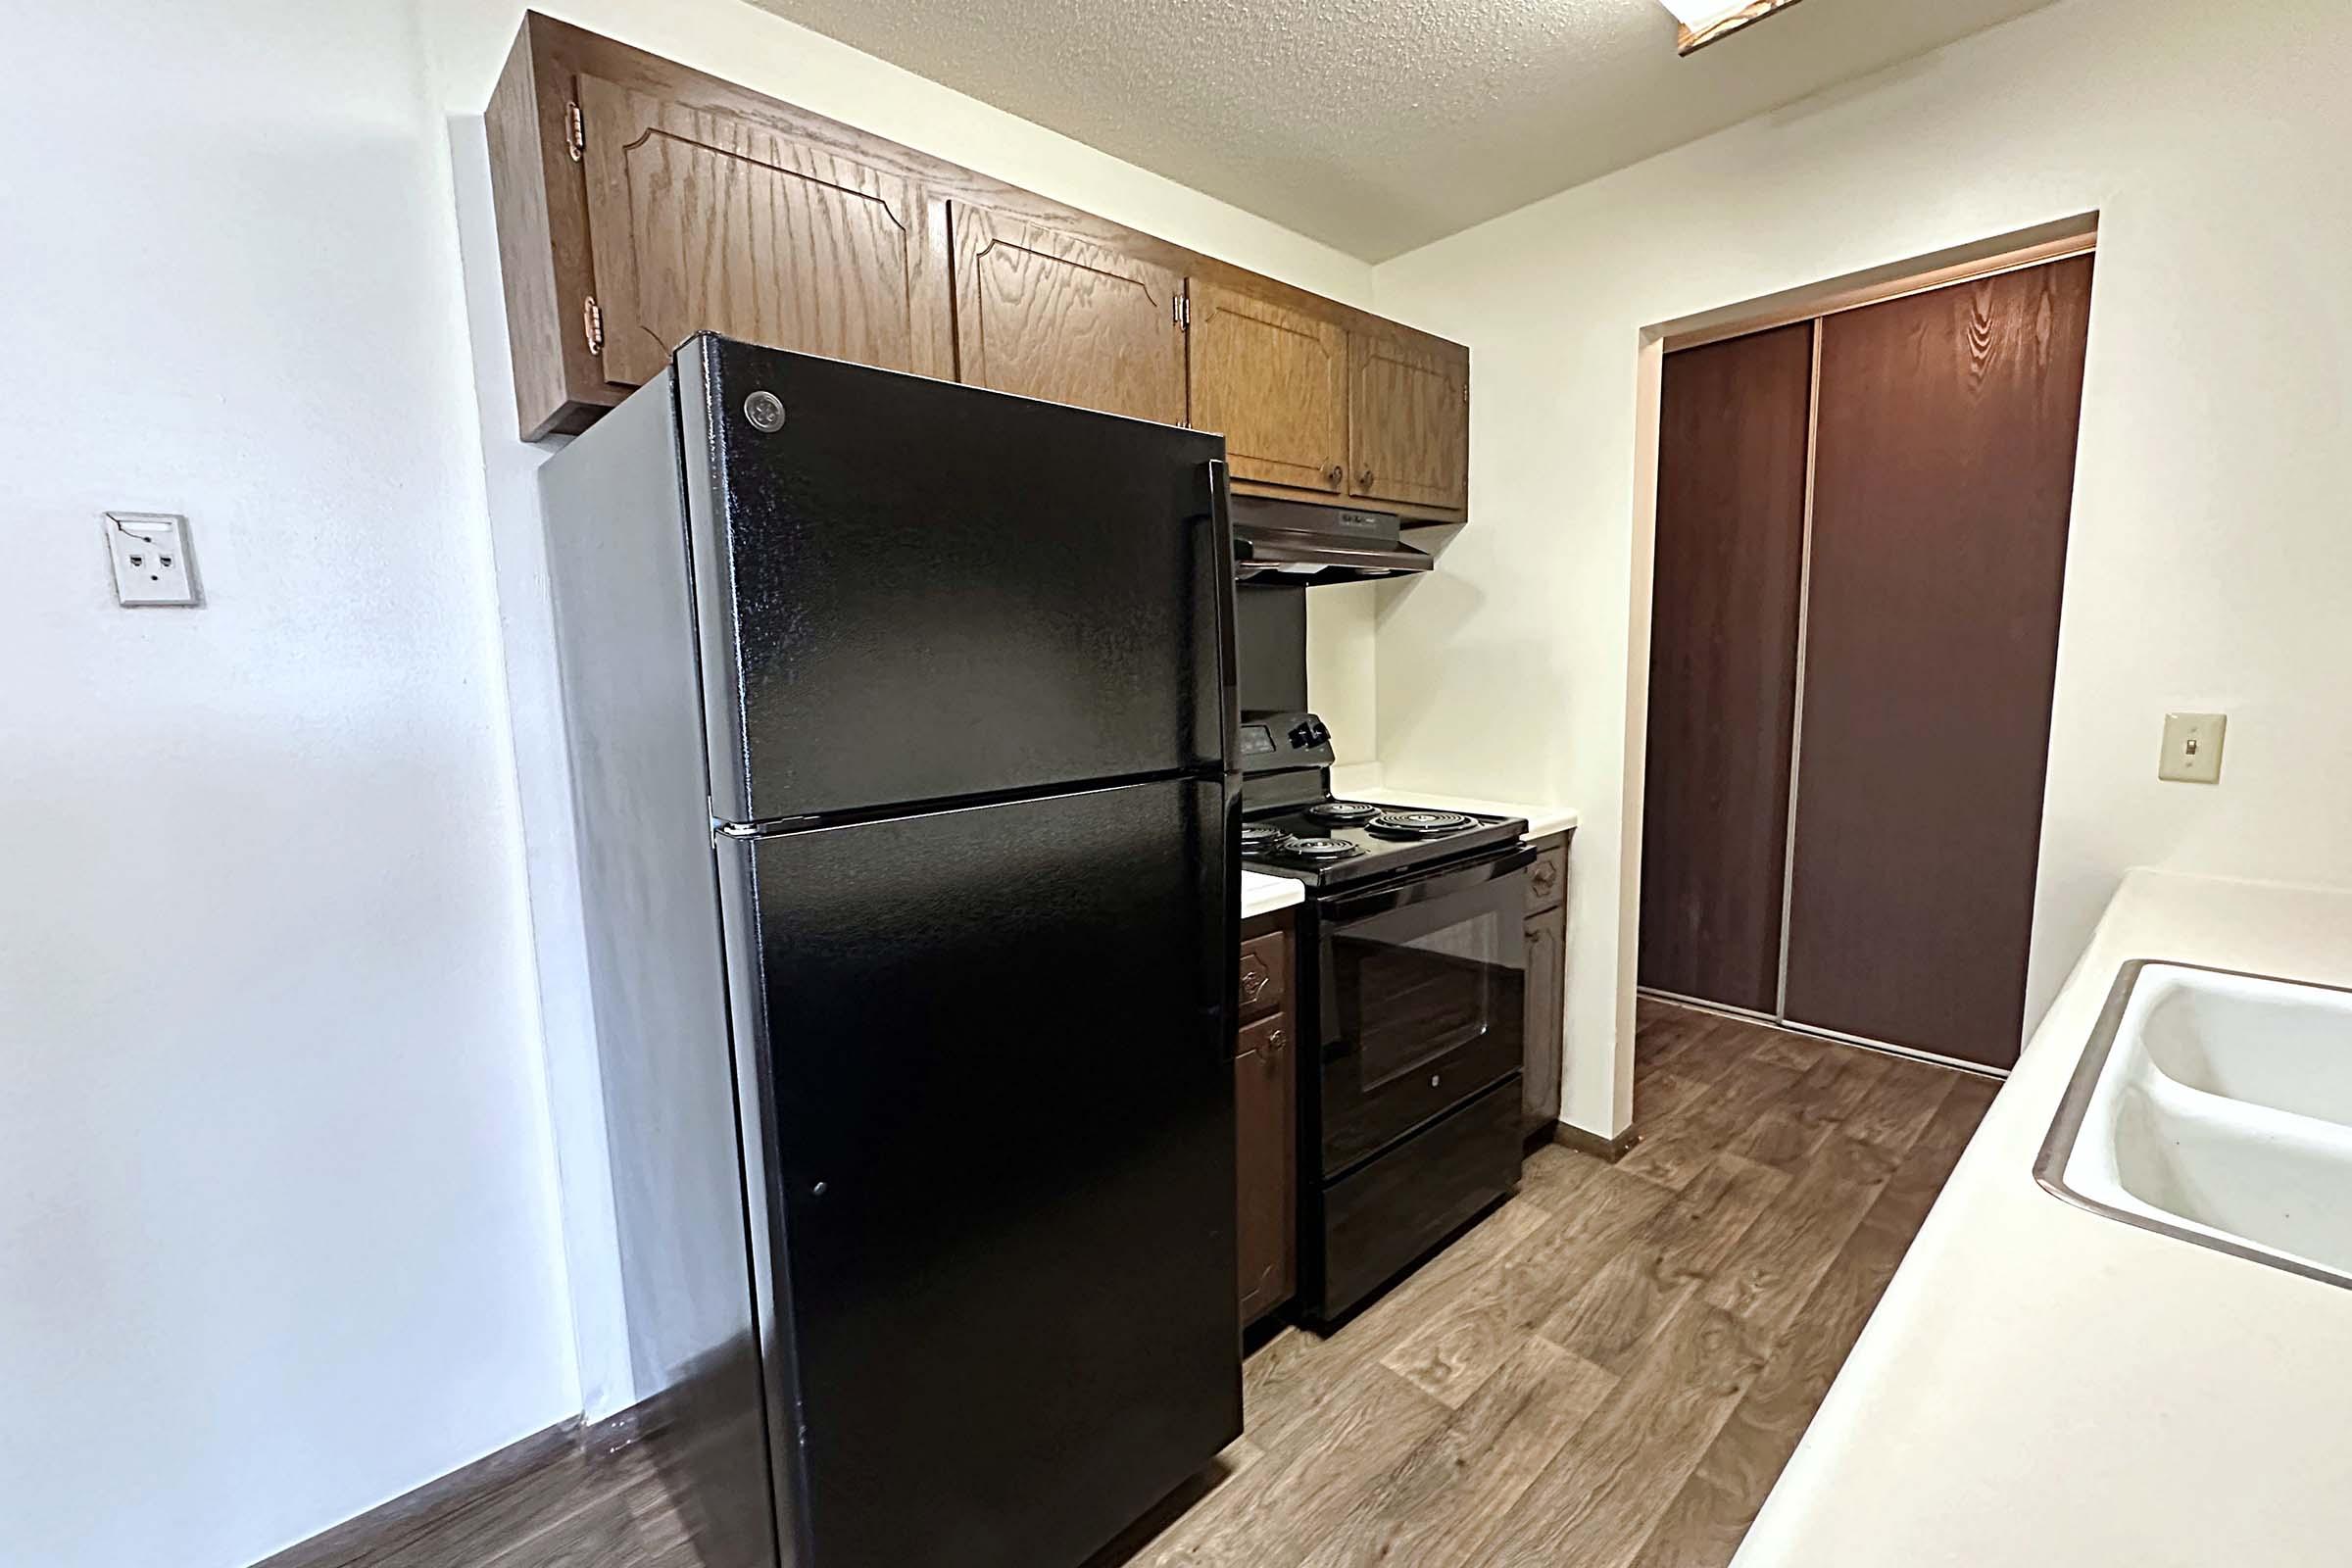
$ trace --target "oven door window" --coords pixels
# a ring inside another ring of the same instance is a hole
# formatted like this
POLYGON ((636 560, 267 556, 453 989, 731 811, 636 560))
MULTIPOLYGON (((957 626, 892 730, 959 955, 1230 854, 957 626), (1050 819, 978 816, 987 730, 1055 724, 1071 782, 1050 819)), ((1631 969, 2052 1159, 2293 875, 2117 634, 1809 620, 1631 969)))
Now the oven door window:
POLYGON ((1394 894, 1331 907, 1322 948, 1324 1166, 1328 1176, 1497 1082, 1520 1065, 1524 989, 1524 872, 1495 876, 1489 867, 1473 875, 1435 879, 1424 896, 1400 903, 1394 894))

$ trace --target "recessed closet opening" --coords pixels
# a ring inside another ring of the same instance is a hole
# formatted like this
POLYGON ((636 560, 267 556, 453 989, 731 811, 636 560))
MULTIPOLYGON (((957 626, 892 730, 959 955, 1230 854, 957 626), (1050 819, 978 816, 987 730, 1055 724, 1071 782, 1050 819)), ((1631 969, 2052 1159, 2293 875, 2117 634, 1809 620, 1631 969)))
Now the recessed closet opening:
POLYGON ((1654 334, 1656 491, 1647 585, 1636 585, 1634 720, 1643 737, 1628 765, 1640 802, 1625 830, 1640 866, 1635 983, 1641 996, 1985 1072, 2006 1072, 2021 1049, 2096 236, 2088 217, 1663 328, 1654 334))

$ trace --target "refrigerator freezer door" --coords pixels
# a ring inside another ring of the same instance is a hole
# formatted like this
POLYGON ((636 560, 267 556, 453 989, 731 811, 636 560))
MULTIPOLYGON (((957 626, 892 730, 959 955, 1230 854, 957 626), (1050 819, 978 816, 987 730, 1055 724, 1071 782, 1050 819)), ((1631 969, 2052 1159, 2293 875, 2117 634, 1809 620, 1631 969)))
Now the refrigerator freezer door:
POLYGON ((1231 614, 1231 551, 1211 519, 1209 463, 1224 457, 1221 437, 705 336, 681 349, 678 368, 688 451, 688 492, 713 724, 713 811, 724 820, 772 820, 1224 767, 1220 618, 1231 614))
POLYGON ((748 1047, 764 1075, 777 1276, 789 1279, 789 1324, 805 1508, 794 1536, 813 1568, 1072 1568, 1211 1459, 1241 1430, 1230 1013, 1234 967, 1228 845, 1239 826, 1222 781, 1173 780, 721 843, 752 865, 760 971, 748 1047))

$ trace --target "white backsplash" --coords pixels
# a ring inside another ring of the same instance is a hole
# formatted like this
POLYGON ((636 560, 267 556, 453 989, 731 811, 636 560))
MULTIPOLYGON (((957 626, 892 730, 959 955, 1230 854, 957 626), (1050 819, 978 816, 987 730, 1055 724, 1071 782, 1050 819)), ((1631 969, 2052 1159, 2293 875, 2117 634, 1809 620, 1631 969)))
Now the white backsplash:
POLYGON ((1317 587, 1305 590, 1307 605, 1307 678, 1309 705, 1331 729, 1338 765, 1377 763, 1375 629, 1377 582, 1317 587))

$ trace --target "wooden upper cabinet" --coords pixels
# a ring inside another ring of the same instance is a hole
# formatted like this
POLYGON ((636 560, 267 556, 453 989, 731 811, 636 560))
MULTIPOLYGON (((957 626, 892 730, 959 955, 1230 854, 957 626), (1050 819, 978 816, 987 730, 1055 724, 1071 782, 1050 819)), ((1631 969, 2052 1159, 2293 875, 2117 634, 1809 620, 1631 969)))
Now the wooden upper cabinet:
POLYGON ((968 384, 1176 425, 1186 416, 1186 368, 1181 314, 1183 274, 1152 261, 1005 213, 957 202, 951 207, 956 285, 957 376, 968 384))
POLYGON ((784 134, 771 126, 584 75, 578 77, 589 228, 606 377, 630 387, 657 375, 677 344, 698 330, 901 370, 946 374, 951 315, 946 272, 926 241, 922 193, 914 182, 837 150, 784 134))
POLYGON ((1242 290, 1196 278, 1192 283, 1189 349, 1192 425, 1225 435, 1234 478, 1335 494, 1344 491, 1347 455, 1347 333, 1342 325, 1242 290))
POLYGON ((1370 503, 1456 512, 1466 509, 1468 457, 1468 358, 1466 349, 1359 330, 1349 333, 1349 435, 1348 495, 1370 503))
POLYGON ((698 330, 1225 434, 1237 490, 1295 499, 1349 499, 1417 520, 1461 521, 1465 500, 1467 350, 1107 221, 532 11, 527 13, 484 117, 518 419, 524 439, 580 430, 661 369, 677 345, 698 330))

